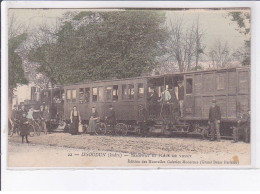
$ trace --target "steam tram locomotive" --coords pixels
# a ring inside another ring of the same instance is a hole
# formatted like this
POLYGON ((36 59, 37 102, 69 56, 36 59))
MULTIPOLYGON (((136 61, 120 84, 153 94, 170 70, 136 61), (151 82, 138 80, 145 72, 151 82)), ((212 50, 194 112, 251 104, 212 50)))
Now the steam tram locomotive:
MULTIPOLYGON (((173 87, 178 94, 178 81, 183 79, 184 87, 184 108, 183 117, 176 120, 173 117, 161 114, 162 108, 159 108, 160 113, 155 117, 148 111, 148 125, 150 133, 163 134, 169 135, 174 134, 201 134, 202 130, 208 127, 207 121, 208 121, 209 110, 212 99, 216 99, 217 103, 221 110, 221 127, 220 131, 222 137, 230 137, 232 134, 232 127, 236 126, 238 120, 241 115, 250 109, 250 67, 240 67, 238 68, 230 68, 214 70, 199 71, 140 77, 88 82, 69 85, 65 85, 56 89, 56 91, 51 91, 45 90, 46 94, 50 92, 53 98, 57 94, 63 99, 61 103, 57 103, 51 102, 50 107, 52 107, 52 118, 56 117, 69 123, 70 117, 70 112, 75 105, 80 112, 82 123, 87 123, 90 116, 91 107, 95 106, 102 121, 105 117, 110 105, 114 107, 117 120, 126 131, 126 133, 135 132, 141 132, 137 124, 138 106, 141 105, 149 110, 149 105, 148 98, 150 90, 156 90, 160 97, 162 94, 162 88, 173 87)), ((164 106, 161 102, 160 107, 164 106)))

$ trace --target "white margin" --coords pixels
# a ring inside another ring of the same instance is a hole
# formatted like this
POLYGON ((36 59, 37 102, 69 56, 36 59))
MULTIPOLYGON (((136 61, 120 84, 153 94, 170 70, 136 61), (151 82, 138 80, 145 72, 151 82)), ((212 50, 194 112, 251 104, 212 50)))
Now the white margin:
POLYGON ((19 189, 24 190, 44 190, 48 189, 77 190, 87 189, 98 190, 110 189, 119 190, 127 189, 144 190, 162 190, 177 189, 182 190, 199 189, 203 190, 210 189, 255 189, 260 187, 259 180, 260 155, 259 150, 260 142, 258 126, 260 122, 258 112, 260 105, 256 100, 260 95, 257 83, 260 83, 259 67, 257 65, 260 60, 260 48, 260 41, 259 37, 260 31, 260 2, 240 2, 215 1, 213 2, 176 2, 134 1, 116 1, 112 2, 106 1, 92 1, 87 2, 79 1, 70 2, 66 1, 52 1, 46 2, 38 1, 34 2, 28 1, 10 1, 8 2, 2 2, 1 13, 2 18, 1 29, 1 57, 1 135, 2 179, 2 189, 7 190, 19 189), (251 85, 252 129, 252 140, 251 144, 252 162, 252 166, 259 169, 236 170, 238 169, 216 169, 212 170, 198 169, 147 170, 149 171, 141 170, 79 170, 36 170, 38 171, 28 170, 19 171, 13 170, 7 170, 6 162, 7 140, 6 136, 7 128, 7 121, 6 117, 8 109, 8 105, 7 88, 8 84, 7 61, 8 56, 7 41, 7 12, 9 8, 206 8, 234 7, 250 7, 252 15, 252 24, 251 28, 252 48, 251 85))

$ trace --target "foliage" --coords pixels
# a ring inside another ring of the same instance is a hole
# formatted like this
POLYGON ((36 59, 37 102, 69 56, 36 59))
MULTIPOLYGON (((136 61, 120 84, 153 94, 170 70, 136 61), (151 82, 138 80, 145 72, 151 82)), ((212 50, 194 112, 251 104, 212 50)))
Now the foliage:
POLYGON ((249 12, 233 11, 234 12, 230 12, 229 15, 230 16, 232 21, 236 22, 239 28, 238 31, 244 34, 245 34, 245 35, 250 33, 250 24, 251 20, 250 18, 250 14, 249 12))
POLYGON ((15 52, 16 50, 22 42, 26 40, 27 36, 28 35, 24 33, 22 34, 9 39, 8 44, 8 68, 8 69, 9 89, 12 90, 15 88, 16 88, 17 84, 28 84, 28 81, 25 76, 21 57, 15 52))
MULTIPOLYGON (((250 12, 249 12, 233 11, 235 12, 230 12, 229 15, 230 16, 232 21, 236 22, 239 28, 237 30, 241 33, 245 35, 249 35, 250 33, 250 27, 251 19, 250 12)), ((243 67, 244 66, 250 65, 251 62, 250 57, 251 56, 250 47, 251 43, 250 38, 247 40, 245 40, 244 47, 241 52, 241 50, 239 50, 237 51, 237 55, 243 56, 242 63, 243 67)))
POLYGON ((113 78, 123 78, 139 76, 143 73, 151 71, 156 65, 156 57, 163 54, 161 47, 167 37, 163 24, 165 20, 165 16, 159 11, 137 11, 130 10, 124 11, 99 12, 99 14, 88 12, 81 12, 73 18, 73 20, 64 22, 59 31, 55 35, 57 39, 56 43, 48 44, 44 44, 39 47, 32 50, 29 55, 29 59, 40 64, 38 71, 43 74, 49 77, 52 83, 62 84, 80 82, 87 80, 99 80, 113 78), (76 28, 73 25, 75 20, 79 20, 90 21, 85 25, 81 25, 76 28))
POLYGON ((195 67, 198 66, 199 60, 200 60, 200 56, 205 53, 204 52, 205 47, 203 44, 204 32, 200 29, 199 22, 199 18, 197 18, 197 22, 193 22, 193 25, 189 27, 185 27, 183 18, 176 18, 174 21, 170 20, 169 29, 169 35, 170 37, 168 41, 167 47, 168 59, 174 59, 177 63, 178 68, 180 72, 188 71, 191 70, 192 66, 192 62, 195 61, 195 67))
POLYGON ((226 67, 230 65, 232 55, 231 54, 231 50, 227 42, 223 43, 222 41, 218 40, 216 40, 214 45, 213 48, 210 49, 209 54, 210 57, 212 61, 212 67, 215 68, 221 68, 226 67))

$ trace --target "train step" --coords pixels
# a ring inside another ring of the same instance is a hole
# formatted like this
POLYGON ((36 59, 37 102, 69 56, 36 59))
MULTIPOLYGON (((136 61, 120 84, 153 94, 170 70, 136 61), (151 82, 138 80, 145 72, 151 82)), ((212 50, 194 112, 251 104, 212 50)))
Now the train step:
POLYGON ((163 125, 156 124, 155 123, 154 128, 163 128, 163 125))
POLYGON ((155 120, 155 124, 159 124, 161 125, 165 122, 162 120, 155 120))

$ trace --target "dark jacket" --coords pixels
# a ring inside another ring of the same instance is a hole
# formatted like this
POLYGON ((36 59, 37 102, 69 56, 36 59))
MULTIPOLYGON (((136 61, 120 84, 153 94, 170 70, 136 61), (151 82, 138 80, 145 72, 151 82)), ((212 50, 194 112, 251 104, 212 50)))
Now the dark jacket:
POLYGON ((182 86, 178 88, 178 100, 184 100, 184 86, 182 86))
POLYGON ((23 116, 24 113, 26 118, 27 116, 27 111, 23 110, 19 110, 17 113, 17 119, 22 120, 23 116))
POLYGON ((100 116, 99 115, 97 111, 93 112, 95 113, 91 112, 90 117, 96 118, 100 116))
POLYGON ((152 93, 154 94, 150 94, 150 96, 148 98, 148 102, 154 104, 158 103, 159 97, 157 93, 157 92, 152 93))
POLYGON ((27 122, 28 121, 27 118, 22 116, 20 120, 20 134, 21 136, 28 135, 29 135, 29 130, 27 122))
POLYGON ((176 103, 177 100, 175 91, 173 90, 168 91, 170 92, 171 98, 169 101, 171 103, 176 103))
POLYGON ((43 119, 48 120, 50 119, 50 114, 48 110, 44 110, 42 116, 43 119))
POLYGON ((213 122, 213 121, 217 120, 221 120, 221 114, 220 107, 217 105, 214 107, 211 106, 209 112, 209 121, 213 122))
POLYGON ((107 117, 108 123, 113 124, 116 122, 116 118, 114 109, 111 110, 110 108, 108 111, 107 117))
POLYGON ((16 110, 12 110, 11 117, 13 120, 16 119, 18 119, 18 111, 16 110))

